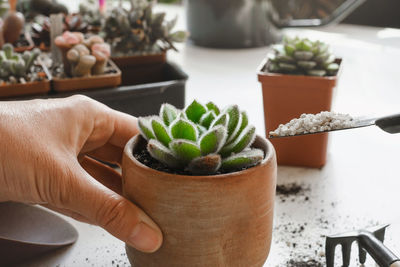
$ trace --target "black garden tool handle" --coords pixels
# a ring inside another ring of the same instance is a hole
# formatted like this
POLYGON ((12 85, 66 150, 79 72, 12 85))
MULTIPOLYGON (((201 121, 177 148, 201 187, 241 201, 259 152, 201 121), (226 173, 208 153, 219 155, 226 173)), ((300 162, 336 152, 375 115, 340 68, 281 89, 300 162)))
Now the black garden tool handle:
POLYGON ((387 132, 392 134, 396 133, 400 133, 400 114, 396 114, 394 115, 387 116, 380 118, 376 119, 375 124, 383 130, 387 132))
POLYGON ((366 231, 361 231, 358 240, 362 248, 363 248, 369 253, 379 266, 384 267, 392 267, 392 264, 394 264, 393 267, 397 267, 400 260, 395 254, 391 251, 379 240, 371 233, 366 231))

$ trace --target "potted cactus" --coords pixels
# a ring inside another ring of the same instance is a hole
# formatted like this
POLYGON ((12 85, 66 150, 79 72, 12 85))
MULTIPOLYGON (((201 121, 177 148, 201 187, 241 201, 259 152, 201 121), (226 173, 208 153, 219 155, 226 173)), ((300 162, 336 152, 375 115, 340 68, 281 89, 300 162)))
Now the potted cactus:
POLYGON ((53 89, 57 91, 66 91, 110 87, 115 87, 119 85, 121 80, 121 72, 113 62, 109 60, 110 52, 110 47, 100 36, 94 35, 85 39, 82 33, 78 32, 70 32, 66 31, 55 39, 55 43, 62 53, 63 59, 63 73, 59 73, 59 68, 54 69, 55 75, 53 75, 53 89))
POLYGON ((111 53, 112 59, 123 72, 122 83, 127 85, 149 82, 160 79, 162 67, 166 60, 166 51, 170 49, 178 50, 174 47, 174 42, 183 42, 186 38, 187 33, 183 31, 173 31, 177 18, 168 22, 165 18, 166 13, 153 13, 153 3, 146 0, 132 0, 130 11, 120 6, 113 8, 106 18, 103 28, 103 34, 106 41, 111 44, 111 53))
MULTIPOLYGON (((320 41, 311 41, 305 38, 293 38, 285 37, 283 43, 272 47, 273 52, 269 54, 259 67, 258 78, 262 85, 266 131, 267 136, 281 124, 288 122, 293 118, 299 117, 303 113, 318 113, 322 111, 330 111, 332 99, 333 89, 336 85, 341 63, 341 59, 335 57, 331 52, 328 45, 320 41)), ((319 135, 297 137, 271 140, 276 150, 278 163, 284 165, 293 165, 322 168, 326 161, 328 134, 317 134, 319 135)))
POLYGON ((37 59, 41 50, 35 49, 32 51, 26 51, 23 53, 14 53, 14 47, 10 44, 4 44, 0 53, 0 97, 5 97, 25 95, 47 93, 50 89, 50 83, 46 75, 42 65, 38 64, 37 59))
POLYGON ((122 166, 123 178, 123 192, 125 196, 143 209, 161 227, 164 237, 162 247, 156 252, 151 254, 143 253, 127 246, 127 254, 133 266, 262 266, 266 260, 269 252, 271 239, 276 178, 276 163, 274 149, 269 141, 255 134, 255 127, 249 124, 249 117, 235 105, 228 107, 222 111, 210 101, 206 106, 194 101, 181 111, 169 104, 162 104, 159 116, 142 117, 137 120, 140 134, 132 138, 125 147, 122 166))

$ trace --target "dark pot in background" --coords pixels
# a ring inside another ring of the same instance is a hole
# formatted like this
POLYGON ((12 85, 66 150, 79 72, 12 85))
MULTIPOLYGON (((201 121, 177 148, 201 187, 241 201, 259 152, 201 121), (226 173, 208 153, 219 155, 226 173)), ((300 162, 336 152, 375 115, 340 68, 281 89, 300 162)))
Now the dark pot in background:
POLYGON ((337 1, 333 4, 328 1, 319 1, 285 0, 270 1, 266 0, 186 0, 186 10, 187 28, 190 33, 190 41, 196 45, 208 47, 223 48, 245 48, 265 46, 274 43, 280 39, 280 35, 279 28, 290 27, 321 26, 334 22, 339 22, 366 0, 353 0, 337 1), (313 9, 326 8, 327 2, 331 8, 325 10, 325 14, 320 17, 316 17, 311 13, 304 14, 305 18, 296 16, 301 7, 307 4, 313 9))
POLYGON ((112 57, 112 59, 121 71, 122 73, 122 85, 134 85, 157 82, 163 80, 163 72, 165 65, 167 61, 166 56, 166 52, 158 54, 144 55, 138 55, 118 57, 112 57))
POLYGON ((272 43, 276 42, 279 38, 276 30, 267 17, 267 11, 269 5, 267 1, 253 0, 186 0, 186 7, 187 27, 190 34, 190 39, 194 44, 207 47, 226 48, 244 48, 265 46, 272 43))

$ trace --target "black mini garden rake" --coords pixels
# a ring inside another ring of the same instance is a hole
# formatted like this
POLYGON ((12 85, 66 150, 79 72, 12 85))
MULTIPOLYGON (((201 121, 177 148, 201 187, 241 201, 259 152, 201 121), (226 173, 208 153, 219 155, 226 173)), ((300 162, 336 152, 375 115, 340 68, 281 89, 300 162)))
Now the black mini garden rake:
POLYGON ((327 267, 334 267, 335 249, 337 245, 341 245, 342 249, 343 267, 348 267, 350 263, 351 246, 354 241, 357 241, 359 250, 359 260, 361 264, 364 264, 366 260, 366 254, 369 253, 379 266, 384 267, 400 267, 400 259, 383 244, 384 237, 386 228, 390 225, 380 226, 374 227, 368 230, 361 230, 349 232, 341 234, 326 236, 326 245, 325 250, 327 267))

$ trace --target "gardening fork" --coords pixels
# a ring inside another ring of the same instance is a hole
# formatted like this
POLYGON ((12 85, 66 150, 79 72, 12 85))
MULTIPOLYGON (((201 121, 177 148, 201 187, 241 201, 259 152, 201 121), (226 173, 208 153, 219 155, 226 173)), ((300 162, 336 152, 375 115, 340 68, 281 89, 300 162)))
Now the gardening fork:
POLYGON ((325 250, 327 267, 334 267, 334 259, 335 249, 337 245, 341 245, 343 262, 343 267, 348 267, 350 263, 351 246, 354 241, 357 241, 359 250, 359 260, 361 264, 364 264, 366 260, 366 253, 369 253, 379 266, 384 267, 400 267, 400 259, 383 244, 386 227, 390 225, 384 225, 375 227, 369 230, 359 230, 336 235, 328 236, 326 238, 326 245, 325 250))

